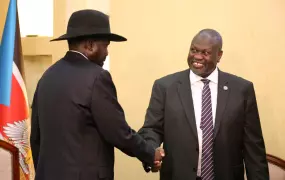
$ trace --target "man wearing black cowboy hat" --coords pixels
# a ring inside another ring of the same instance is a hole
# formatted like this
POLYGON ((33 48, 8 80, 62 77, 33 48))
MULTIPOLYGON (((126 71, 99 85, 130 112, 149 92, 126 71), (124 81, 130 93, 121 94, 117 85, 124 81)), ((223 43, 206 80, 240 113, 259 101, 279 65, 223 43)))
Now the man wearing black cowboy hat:
POLYGON ((35 180, 85 180, 114 179, 114 147, 118 148, 128 155, 137 157, 142 162, 148 164, 156 165, 160 163, 164 153, 163 149, 155 149, 139 136, 135 131, 130 128, 125 119, 124 112, 117 99, 115 86, 108 71, 102 68, 105 59, 108 54, 107 47, 111 41, 127 41, 124 37, 111 33, 108 16, 98 11, 92 10, 80 10, 72 14, 69 20, 66 34, 51 41, 68 40, 69 50, 64 57, 53 65, 47 70, 39 81, 35 92, 32 107, 31 147, 36 173, 35 180))

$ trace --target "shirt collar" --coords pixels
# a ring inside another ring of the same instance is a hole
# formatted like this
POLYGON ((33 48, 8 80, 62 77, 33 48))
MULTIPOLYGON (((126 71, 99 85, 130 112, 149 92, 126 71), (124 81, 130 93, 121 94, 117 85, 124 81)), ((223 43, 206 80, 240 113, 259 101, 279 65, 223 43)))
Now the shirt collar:
POLYGON ((77 53, 82 55, 85 59, 89 60, 84 54, 78 51, 74 50, 69 50, 69 51, 77 53))
MULTIPOLYGON (((212 82, 216 84, 218 83, 218 68, 216 66, 215 70, 205 79, 211 80, 209 81, 212 82)), ((191 85, 192 85, 200 81, 202 80, 200 79, 204 79, 203 77, 199 76, 192 72, 194 71, 190 70, 190 79, 191 85)))

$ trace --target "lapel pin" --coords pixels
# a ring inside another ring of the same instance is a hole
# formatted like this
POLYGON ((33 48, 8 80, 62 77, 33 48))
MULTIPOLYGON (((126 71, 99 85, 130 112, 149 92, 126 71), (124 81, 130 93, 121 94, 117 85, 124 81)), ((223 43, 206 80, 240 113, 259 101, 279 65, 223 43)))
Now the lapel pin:
POLYGON ((228 88, 227 86, 223 86, 223 88, 225 91, 229 89, 228 88))

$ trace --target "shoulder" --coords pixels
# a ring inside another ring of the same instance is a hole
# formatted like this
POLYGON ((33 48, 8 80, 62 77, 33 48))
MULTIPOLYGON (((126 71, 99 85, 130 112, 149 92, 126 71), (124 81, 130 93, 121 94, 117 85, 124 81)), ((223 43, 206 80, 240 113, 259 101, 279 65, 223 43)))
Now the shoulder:
POLYGON ((179 81, 184 77, 189 75, 190 70, 188 69, 181 71, 170 74, 167 75, 155 80, 154 84, 157 84, 166 88, 179 81))
POLYGON ((80 77, 84 78, 85 76, 88 80, 90 77, 94 77, 93 78, 100 75, 103 71, 106 71, 103 68, 96 64, 88 60, 84 59, 68 58, 64 57, 49 67, 44 73, 42 77, 43 78, 45 78, 47 76, 56 76, 65 75, 69 74, 72 77, 80 77))
POLYGON ((219 81, 223 79, 224 80, 228 82, 231 87, 233 91, 233 92, 245 94, 245 95, 249 93, 255 93, 254 86, 253 82, 242 77, 232 74, 220 71, 219 72, 219 77, 219 81))
POLYGON ((234 84, 238 86, 248 86, 254 84, 251 81, 240 76, 236 75, 226 72, 220 71, 219 69, 219 75, 222 76, 223 76, 223 78, 227 80, 229 83, 234 84))

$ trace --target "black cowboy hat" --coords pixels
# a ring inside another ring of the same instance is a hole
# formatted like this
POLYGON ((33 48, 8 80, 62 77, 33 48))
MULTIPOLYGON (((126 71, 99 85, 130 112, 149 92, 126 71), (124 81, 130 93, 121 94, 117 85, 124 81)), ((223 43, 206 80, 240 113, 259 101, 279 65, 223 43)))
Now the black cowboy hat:
POLYGON ((124 41, 128 40, 124 37, 113 33, 111 33, 110 29, 109 16, 101 12, 96 10, 87 9, 85 10, 80 10, 73 13, 70 18, 68 23, 67 30, 66 34, 63 35, 55 39, 51 40, 52 41, 56 41, 65 40, 84 37, 93 37, 111 41, 124 41))

